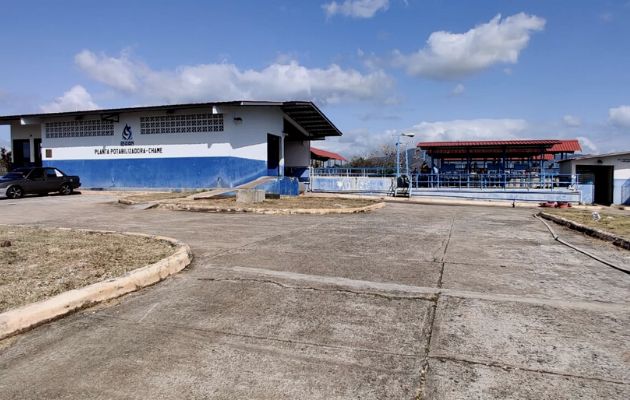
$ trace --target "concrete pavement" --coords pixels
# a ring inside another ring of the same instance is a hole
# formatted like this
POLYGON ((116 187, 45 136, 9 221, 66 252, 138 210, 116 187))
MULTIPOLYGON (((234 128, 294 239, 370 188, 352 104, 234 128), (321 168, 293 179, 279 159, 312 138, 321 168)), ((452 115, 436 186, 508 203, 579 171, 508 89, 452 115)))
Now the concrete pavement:
MULTIPOLYGON (((609 268, 554 241, 544 226, 525 209, 387 204, 385 208, 369 214, 319 216, 211 214, 145 210, 115 204, 115 199, 103 193, 65 197, 56 196, 0 201, 0 222, 132 231, 170 236, 190 244, 196 259, 187 270, 155 286, 65 318, 0 343, 0 398, 203 399, 207 398, 410 399, 416 398, 447 399, 556 399, 593 398, 624 399, 630 397, 630 276, 609 268)), ((630 264, 630 252, 558 227, 559 235, 619 264, 630 264)))

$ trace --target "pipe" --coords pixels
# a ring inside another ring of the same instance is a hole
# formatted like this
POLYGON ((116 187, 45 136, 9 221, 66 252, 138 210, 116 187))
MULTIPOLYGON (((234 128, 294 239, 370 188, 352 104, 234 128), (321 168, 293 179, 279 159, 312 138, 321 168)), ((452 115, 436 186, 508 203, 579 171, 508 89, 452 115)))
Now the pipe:
POLYGON ((533 216, 544 224, 550 232, 553 238, 557 241, 567 246, 600 262, 612 268, 630 275, 630 270, 625 269, 616 265, 582 249, 570 243, 565 241, 558 236, 547 222, 538 216, 539 215, 534 214, 533 216))

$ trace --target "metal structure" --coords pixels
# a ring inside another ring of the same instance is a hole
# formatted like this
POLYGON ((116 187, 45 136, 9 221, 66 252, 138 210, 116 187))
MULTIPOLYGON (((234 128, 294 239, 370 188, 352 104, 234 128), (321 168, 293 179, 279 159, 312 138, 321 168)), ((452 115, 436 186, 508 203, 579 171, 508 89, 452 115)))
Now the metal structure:
MULTIPOLYGON (((411 133, 401 133, 397 135, 396 148, 396 177, 400 177, 400 139, 402 136, 411 138, 415 136, 415 134, 411 133)), ((405 153, 407 161, 406 165, 407 173, 407 177, 408 175, 408 156, 406 151, 405 153)))

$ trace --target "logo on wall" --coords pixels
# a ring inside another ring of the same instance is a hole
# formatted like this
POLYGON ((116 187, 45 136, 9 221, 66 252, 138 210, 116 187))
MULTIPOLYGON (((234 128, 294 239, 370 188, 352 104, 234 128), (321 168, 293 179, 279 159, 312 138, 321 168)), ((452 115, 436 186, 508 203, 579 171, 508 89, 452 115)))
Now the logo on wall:
POLYGON ((122 139, 123 139, 120 144, 123 146, 134 145, 133 137, 133 133, 130 126, 126 123, 125 126, 122 132, 122 139))

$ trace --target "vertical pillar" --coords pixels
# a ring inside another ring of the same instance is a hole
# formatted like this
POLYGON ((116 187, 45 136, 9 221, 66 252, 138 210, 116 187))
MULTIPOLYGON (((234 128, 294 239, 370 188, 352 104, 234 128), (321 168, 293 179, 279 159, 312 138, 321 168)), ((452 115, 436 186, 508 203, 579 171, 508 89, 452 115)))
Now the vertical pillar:
POLYGON ((284 176, 285 172, 285 135, 286 135, 283 131, 280 135, 280 140, 279 171, 279 176, 284 176))
POLYGON ((30 155, 30 159, 29 161, 34 164, 36 159, 35 154, 35 150, 36 152, 34 140, 31 136, 29 139, 30 155))

